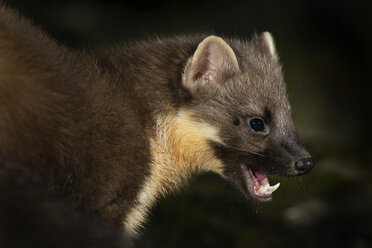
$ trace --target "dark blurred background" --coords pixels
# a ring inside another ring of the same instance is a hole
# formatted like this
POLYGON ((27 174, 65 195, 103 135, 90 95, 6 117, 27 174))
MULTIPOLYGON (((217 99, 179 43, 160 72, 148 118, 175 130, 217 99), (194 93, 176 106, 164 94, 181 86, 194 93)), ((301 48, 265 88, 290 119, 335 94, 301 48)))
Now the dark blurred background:
POLYGON ((55 38, 72 48, 99 49, 121 42, 186 33, 209 31, 231 36, 248 37, 255 32, 270 31, 274 36, 284 69, 289 95, 294 111, 294 119, 301 137, 313 156, 317 167, 309 174, 300 178, 273 178, 271 183, 281 181, 281 186, 270 203, 258 205, 245 200, 243 196, 217 176, 210 174, 197 177, 189 186, 161 201, 155 206, 138 242, 140 247, 256 247, 352 247, 359 248, 372 247, 372 176, 371 115, 372 31, 372 1, 231 1, 184 0, 180 1, 161 0, 127 1, 73 1, 9 0, 8 3, 46 29, 55 38))

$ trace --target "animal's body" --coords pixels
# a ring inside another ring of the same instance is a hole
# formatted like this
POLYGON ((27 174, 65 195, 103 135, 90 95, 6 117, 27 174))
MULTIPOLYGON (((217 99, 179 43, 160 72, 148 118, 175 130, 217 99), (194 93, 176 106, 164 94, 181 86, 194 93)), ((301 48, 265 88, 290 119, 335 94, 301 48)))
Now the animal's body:
POLYGON ((138 42, 120 46, 99 54, 71 51, 53 40, 37 27, 7 8, 0 7, 0 159, 20 165, 30 171, 32 175, 44 179, 49 188, 49 193, 80 212, 98 216, 106 222, 124 227, 130 235, 135 235, 150 208, 159 197, 178 187, 195 173, 206 171, 212 171, 219 174, 241 190, 247 197, 262 201, 269 200, 276 187, 268 185, 267 175, 296 176, 308 172, 312 167, 310 156, 301 144, 294 126, 273 38, 267 32, 248 40, 222 38, 212 35, 192 35, 138 42))

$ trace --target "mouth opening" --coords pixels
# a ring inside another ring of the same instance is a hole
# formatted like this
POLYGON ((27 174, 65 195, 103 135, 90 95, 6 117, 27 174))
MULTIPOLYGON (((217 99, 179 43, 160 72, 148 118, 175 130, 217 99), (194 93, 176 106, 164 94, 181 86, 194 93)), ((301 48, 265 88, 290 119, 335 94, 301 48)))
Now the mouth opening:
POLYGON ((240 165, 243 171, 245 181, 245 185, 247 190, 253 198, 264 201, 266 200, 270 200, 272 197, 272 193, 279 188, 280 184, 281 183, 278 183, 272 186, 270 185, 269 180, 266 174, 262 172, 258 171, 255 171, 248 167, 244 165, 240 165))

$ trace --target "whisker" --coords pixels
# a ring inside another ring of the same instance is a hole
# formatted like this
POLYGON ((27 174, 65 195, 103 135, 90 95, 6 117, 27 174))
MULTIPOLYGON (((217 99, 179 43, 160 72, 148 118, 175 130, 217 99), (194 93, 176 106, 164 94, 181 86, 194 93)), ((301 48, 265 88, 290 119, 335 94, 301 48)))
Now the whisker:
POLYGON ((249 144, 264 151, 266 150, 262 147, 249 141, 248 142, 249 144))
POLYGON ((225 145, 226 147, 241 151, 249 153, 255 155, 265 157, 265 156, 266 155, 262 154, 255 152, 242 149, 236 147, 228 146, 225 145))

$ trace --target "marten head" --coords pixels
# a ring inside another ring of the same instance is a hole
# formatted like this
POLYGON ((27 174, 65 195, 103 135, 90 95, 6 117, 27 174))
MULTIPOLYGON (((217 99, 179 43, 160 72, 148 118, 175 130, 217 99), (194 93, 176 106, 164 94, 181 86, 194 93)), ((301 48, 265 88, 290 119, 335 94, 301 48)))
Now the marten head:
POLYGON ((192 99, 188 107, 193 114, 193 119, 198 122, 205 123, 216 131, 218 137, 211 138, 206 134, 209 144, 215 155, 223 164, 222 176, 241 190, 247 197, 261 201, 269 200, 279 185, 270 186, 267 176, 271 175, 288 177, 302 175, 310 171, 313 167, 313 163, 309 154, 300 141, 291 116, 291 109, 288 99, 284 82, 273 39, 270 33, 265 32, 259 36, 253 37, 251 41, 224 40, 215 36, 209 36, 200 43, 192 57, 187 62, 183 76, 183 86, 192 94, 192 99))

